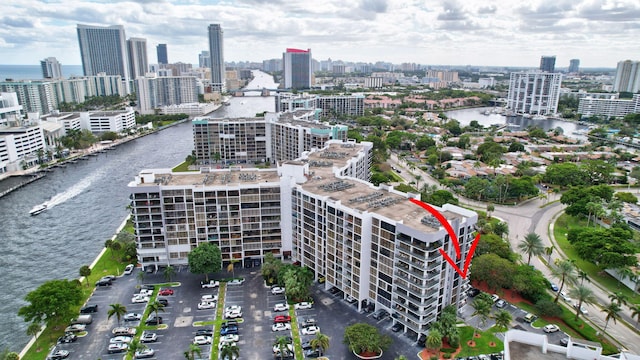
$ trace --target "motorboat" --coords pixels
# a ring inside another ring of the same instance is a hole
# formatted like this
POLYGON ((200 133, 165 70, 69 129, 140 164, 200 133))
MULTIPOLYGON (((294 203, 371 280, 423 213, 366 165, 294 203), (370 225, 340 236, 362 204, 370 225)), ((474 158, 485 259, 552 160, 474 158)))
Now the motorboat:
POLYGON ((47 209, 47 205, 46 204, 43 204, 35 206, 30 212, 29 212, 31 216, 34 216, 39 214, 47 209))

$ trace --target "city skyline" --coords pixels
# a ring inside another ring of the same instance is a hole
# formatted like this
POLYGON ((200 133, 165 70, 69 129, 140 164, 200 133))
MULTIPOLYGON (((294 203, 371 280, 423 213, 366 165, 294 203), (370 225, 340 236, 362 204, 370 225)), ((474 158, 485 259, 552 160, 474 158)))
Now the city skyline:
POLYGON ((629 41, 640 36, 640 3, 632 0, 533 1, 530 5, 514 1, 434 1, 426 6, 422 2, 411 3, 393 0, 364 0, 357 2, 328 1, 322 6, 312 3, 250 0, 204 5, 205 1, 164 0, 160 2, 136 1, 72 0, 34 1, 12 2, 0 5, 0 45, 4 64, 37 64, 44 58, 55 57, 64 65, 82 64, 76 34, 76 24, 90 24, 98 26, 123 25, 128 37, 146 38, 148 46, 167 44, 172 62, 198 63, 198 53, 208 49, 207 25, 218 22, 225 31, 225 61, 260 61, 280 57, 285 48, 312 49, 315 60, 331 59, 358 62, 377 62, 462 65, 536 67, 542 55, 555 55, 557 68, 568 68, 570 59, 580 59, 582 67, 615 67, 619 60, 637 60, 629 41))

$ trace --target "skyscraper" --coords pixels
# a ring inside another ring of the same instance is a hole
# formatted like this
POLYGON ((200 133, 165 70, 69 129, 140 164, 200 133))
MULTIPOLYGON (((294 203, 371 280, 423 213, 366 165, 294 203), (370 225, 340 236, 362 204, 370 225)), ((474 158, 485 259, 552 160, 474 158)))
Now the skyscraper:
POLYGON ((540 62, 540 70, 547 72, 552 73, 555 71, 555 66, 556 56, 542 56, 540 62))
POLYGON ((139 76, 144 76, 148 70, 148 66, 147 47, 146 39, 142 38, 130 38, 127 42, 128 57, 131 76, 133 80, 139 76))
POLYGON ((283 53, 283 67, 284 87, 287 89, 308 89, 311 87, 312 67, 312 57, 310 48, 306 50, 287 48, 285 53, 283 53))
POLYGON ((48 79, 57 79, 63 77, 61 65, 55 57, 49 57, 41 61, 42 72, 43 78, 48 79))
POLYGON ((211 67, 211 83, 212 91, 223 92, 225 91, 225 74, 223 36, 223 31, 220 24, 210 24, 208 28, 210 61, 211 67))
POLYGON ((126 40, 123 26, 117 25, 104 27, 78 24, 77 31, 82 61, 83 70, 85 76, 94 76, 103 72, 109 75, 120 75, 126 80, 130 79, 127 57, 126 40))
POLYGON ((167 45, 165 44, 158 44, 156 50, 157 48, 157 60, 159 64, 168 64, 168 60, 167 45))
POLYGON ((568 70, 569 73, 578 73, 579 71, 580 60, 578 59, 572 59, 571 58, 570 63, 568 70))
POLYGON ((640 61, 635 61, 627 60, 618 62, 615 79, 613 90, 615 91, 632 92, 634 93, 640 91, 640 61))
POLYGON ((551 115, 556 113, 558 105, 562 78, 562 73, 552 73, 540 71, 511 73, 507 101, 507 108, 512 111, 518 114, 545 115, 551 115))
POLYGON ((202 68, 211 68, 210 55, 209 51, 201 51, 201 52, 199 55, 199 67, 202 68))

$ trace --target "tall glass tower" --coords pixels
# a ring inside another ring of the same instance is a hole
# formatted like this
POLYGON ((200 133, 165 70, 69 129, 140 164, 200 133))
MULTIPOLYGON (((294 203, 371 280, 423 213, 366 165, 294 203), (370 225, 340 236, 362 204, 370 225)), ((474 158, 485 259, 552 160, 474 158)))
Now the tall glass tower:
POLYGON ((55 57, 49 57, 40 61, 42 70, 43 78, 48 79, 46 78, 57 79, 63 77, 62 70, 62 66, 55 57))
POLYGON ((156 49, 157 51, 157 60, 159 64, 168 64, 168 60, 167 45, 165 44, 158 44, 156 49))
POLYGON ((299 49, 287 48, 285 53, 283 53, 283 74, 285 86, 286 89, 311 89, 312 73, 312 57, 310 49, 304 50, 299 49))
POLYGON ((103 72, 109 75, 119 75, 128 81, 130 78, 127 56, 126 40, 123 26, 119 25, 105 27, 77 24, 77 31, 82 61, 83 70, 85 76, 95 76, 103 72))
POLYGON ((127 42, 129 64, 130 68, 130 72, 132 79, 134 79, 140 76, 144 76, 148 70, 147 43, 145 38, 130 38, 127 42))
POLYGON ((208 28, 211 71, 211 81, 212 91, 222 92, 226 91, 225 82, 225 69, 223 48, 224 50, 223 41, 223 31, 220 24, 210 24, 208 28))

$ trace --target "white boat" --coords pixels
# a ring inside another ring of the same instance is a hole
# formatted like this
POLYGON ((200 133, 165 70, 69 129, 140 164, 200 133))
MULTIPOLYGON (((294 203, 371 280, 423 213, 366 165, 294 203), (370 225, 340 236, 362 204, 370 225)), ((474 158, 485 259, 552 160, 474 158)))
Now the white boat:
POLYGON ((46 204, 43 204, 35 206, 30 212, 29 212, 31 216, 34 216, 39 214, 47 209, 47 205, 46 204))

